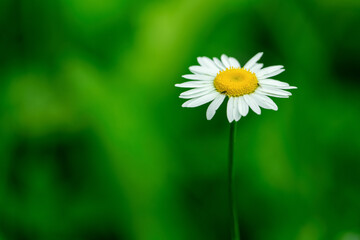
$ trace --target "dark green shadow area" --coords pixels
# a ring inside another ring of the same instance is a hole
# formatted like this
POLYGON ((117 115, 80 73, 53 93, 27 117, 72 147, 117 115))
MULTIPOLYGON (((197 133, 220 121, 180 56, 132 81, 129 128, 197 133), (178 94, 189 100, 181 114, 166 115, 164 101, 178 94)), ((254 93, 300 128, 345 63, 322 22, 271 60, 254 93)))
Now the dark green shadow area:
POLYGON ((237 124, 234 166, 240 232, 243 240, 360 240, 360 108, 358 67, 360 48, 359 42, 360 6, 358 0, 223 0, 175 0, 171 1, 85 0, 1 0, 0 8, 0 240, 209 240, 230 239, 230 218, 227 195, 227 155, 229 126, 223 105, 211 121, 205 119, 206 106, 193 109, 181 108, 180 90, 173 85, 184 81, 180 76, 188 72, 188 66, 195 65, 197 56, 219 57, 223 52, 236 58, 243 64, 259 51, 265 52, 262 61, 265 65, 284 65, 287 70, 276 78, 298 87, 289 99, 274 99, 279 107, 278 111, 263 110, 261 116, 251 113, 237 124))

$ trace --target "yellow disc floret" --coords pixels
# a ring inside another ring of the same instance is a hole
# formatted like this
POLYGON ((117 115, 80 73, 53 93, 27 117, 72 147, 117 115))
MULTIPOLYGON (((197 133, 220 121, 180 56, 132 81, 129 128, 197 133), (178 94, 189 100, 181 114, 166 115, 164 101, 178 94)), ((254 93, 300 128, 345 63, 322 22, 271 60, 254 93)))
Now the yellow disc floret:
POLYGON ((245 69, 241 68, 233 68, 231 67, 219 72, 214 80, 214 86, 219 93, 225 94, 232 97, 236 97, 248 94, 253 93, 259 85, 258 84, 258 80, 255 74, 245 69))

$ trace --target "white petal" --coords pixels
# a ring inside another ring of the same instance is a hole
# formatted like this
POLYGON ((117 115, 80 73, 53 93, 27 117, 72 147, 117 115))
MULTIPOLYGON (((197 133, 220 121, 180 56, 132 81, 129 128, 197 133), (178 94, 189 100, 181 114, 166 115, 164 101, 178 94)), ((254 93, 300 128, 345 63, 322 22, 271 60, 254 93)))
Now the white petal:
POLYGON ((246 102, 250 107, 253 111, 259 115, 260 115, 261 111, 259 107, 255 101, 251 96, 252 95, 245 95, 243 96, 246 102))
POLYGON ((233 117, 235 121, 239 121, 241 117, 240 112, 239 114, 238 102, 239 104, 239 99, 240 98, 236 97, 234 99, 233 113, 233 117))
POLYGON ((259 63, 255 64, 251 69, 250 67, 250 72, 252 72, 256 73, 262 68, 264 64, 259 63))
POLYGON ((234 104, 234 99, 233 97, 229 97, 228 103, 227 106, 227 116, 228 120, 230 123, 234 120, 233 116, 234 104))
POLYGON ((259 87, 261 91, 266 93, 278 95, 290 96, 292 95, 291 92, 289 92, 284 90, 263 86, 264 87, 259 87))
POLYGON ((285 66, 279 65, 275 66, 272 66, 261 69, 257 74, 257 76, 261 77, 262 76, 270 74, 279 70, 283 68, 285 66))
POLYGON ((230 68, 230 65, 229 60, 227 56, 228 55, 222 54, 221 56, 221 60, 224 65, 226 68, 230 68))
POLYGON ((206 67, 205 63, 203 59, 203 57, 197 57, 197 59, 198 63, 202 66, 205 66, 206 67))
POLYGON ((182 104, 182 107, 188 107, 192 108, 193 107, 197 107, 202 105, 213 100, 219 93, 215 91, 215 92, 208 94, 204 96, 192 99, 189 100, 182 104))
POLYGON ((263 52, 259 52, 261 53, 258 53, 253 57, 245 64, 243 68, 246 69, 251 69, 257 62, 262 56, 263 54, 263 52))
POLYGON ((225 70, 226 68, 223 64, 218 58, 214 57, 213 60, 216 65, 219 69, 220 70, 225 70))
POLYGON ((283 82, 276 80, 270 79, 266 79, 264 80, 259 80, 259 85, 264 87, 265 88, 285 89, 289 90, 290 89, 297 89, 297 87, 293 86, 289 86, 289 84, 285 82, 283 82))
POLYGON ((216 89, 212 86, 206 86, 204 87, 191 89, 181 93, 180 96, 185 96, 190 95, 196 93, 203 92, 209 90, 214 90, 216 89))
POLYGON ((201 75, 205 75, 216 76, 217 72, 216 70, 215 72, 215 70, 200 66, 190 66, 189 69, 192 73, 201 75))
POLYGON ((215 91, 212 87, 212 89, 209 89, 199 92, 186 95, 182 95, 180 94, 179 98, 185 99, 189 99, 201 97, 205 95, 209 94, 216 91, 216 89, 215 91))
POLYGON ((243 96, 240 96, 239 98, 238 105, 239 111, 242 116, 246 116, 248 114, 249 108, 249 107, 245 100, 243 96))
POLYGON ((211 120, 215 114, 217 109, 218 109, 224 100, 226 96, 227 95, 221 94, 219 94, 211 103, 208 107, 207 110, 206 114, 207 120, 211 120))
POLYGON ((288 83, 279 81, 277 80, 270 79, 267 79, 263 80, 259 80, 259 84, 262 85, 264 85, 276 87, 288 87, 289 85, 288 83))
POLYGON ((278 107, 272 99, 265 95, 262 95, 256 92, 252 94, 252 95, 258 104, 260 106, 267 109, 271 109, 277 111, 278 109, 278 107))
POLYGON ((259 86, 255 91, 255 92, 260 94, 263 95, 274 97, 281 98, 289 98, 289 96, 287 95, 280 95, 267 92, 265 92, 261 89, 260 88, 259 86))
POLYGON ((201 65, 210 69, 215 70, 213 71, 218 71, 218 69, 214 62, 209 58, 207 57, 201 57, 201 65))
POLYGON ((260 79, 264 79, 272 77, 277 75, 283 72, 284 71, 286 70, 284 69, 280 69, 278 70, 268 74, 263 75, 258 77, 260 79))
POLYGON ((281 87, 281 89, 288 89, 286 90, 293 89, 297 89, 297 87, 295 86, 288 86, 286 87, 281 87))
POLYGON ((190 81, 182 83, 178 84, 175 84, 176 87, 185 88, 197 88, 209 86, 213 86, 213 81, 190 81))
POLYGON ((229 62, 232 67, 236 68, 240 68, 240 64, 235 58, 231 57, 229 57, 229 62))
POLYGON ((188 74, 181 76, 186 79, 197 80, 214 80, 214 76, 204 75, 199 75, 188 74))
POLYGON ((234 120, 237 121, 239 121, 241 118, 241 116, 239 112, 238 113, 238 109, 234 109, 235 112, 236 110, 236 115, 234 116, 234 120))
POLYGON ((289 96, 280 95, 267 93, 260 92, 261 94, 272 97, 281 98, 289 98, 289 96))

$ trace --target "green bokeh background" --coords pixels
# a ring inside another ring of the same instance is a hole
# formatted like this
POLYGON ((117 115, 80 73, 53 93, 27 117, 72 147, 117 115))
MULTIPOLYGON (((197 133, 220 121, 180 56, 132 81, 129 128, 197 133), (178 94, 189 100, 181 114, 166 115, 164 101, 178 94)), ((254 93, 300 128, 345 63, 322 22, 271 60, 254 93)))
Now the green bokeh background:
POLYGON ((183 100, 177 98, 181 90, 174 87, 188 71, 188 66, 195 65, 197 56, 219 57, 223 53, 237 58, 242 64, 259 51, 265 52, 262 61, 266 65, 284 65, 287 70, 276 78, 299 87, 290 99, 276 99, 279 111, 263 110, 260 116, 252 113, 238 122, 235 161, 237 202, 242 240, 360 240, 360 97, 357 71, 359 67, 359 47, 360 4, 359 0, 174 0, 170 1, 92 0, 0 0, 0 240, 75 240, 90 239, 169 240, 230 239, 230 233, 227 192, 227 146, 229 126, 223 105, 211 122, 205 119, 206 106, 193 109, 180 108, 183 100))

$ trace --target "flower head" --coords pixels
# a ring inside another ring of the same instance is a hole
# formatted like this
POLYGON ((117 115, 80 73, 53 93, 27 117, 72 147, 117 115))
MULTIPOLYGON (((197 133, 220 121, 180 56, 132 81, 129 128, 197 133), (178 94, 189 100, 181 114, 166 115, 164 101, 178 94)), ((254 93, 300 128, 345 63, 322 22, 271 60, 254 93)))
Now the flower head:
POLYGON ((188 99, 181 107, 197 107, 209 102, 211 102, 207 109, 206 116, 208 120, 212 119, 216 111, 223 102, 226 97, 228 97, 227 110, 227 117, 230 122, 240 120, 241 116, 245 117, 248 113, 250 108, 257 114, 261 113, 260 107, 266 109, 271 109, 276 111, 278 107, 270 97, 287 98, 292 94, 285 90, 292 89, 296 89, 296 87, 291 86, 287 83, 276 80, 270 78, 279 74, 286 70, 280 65, 263 68, 263 64, 257 62, 261 57, 263 53, 258 53, 252 58, 242 67, 236 59, 222 54, 221 59, 215 58, 211 59, 207 57, 198 57, 197 59, 200 66, 192 66, 188 69, 193 73, 181 76, 192 81, 174 85, 177 87, 186 88, 193 88, 180 94, 180 98, 188 99))

